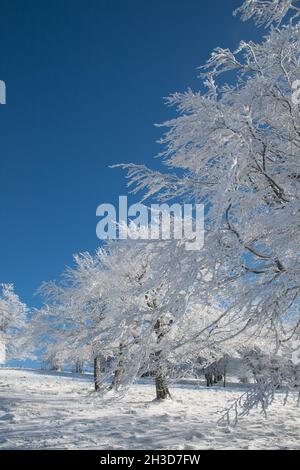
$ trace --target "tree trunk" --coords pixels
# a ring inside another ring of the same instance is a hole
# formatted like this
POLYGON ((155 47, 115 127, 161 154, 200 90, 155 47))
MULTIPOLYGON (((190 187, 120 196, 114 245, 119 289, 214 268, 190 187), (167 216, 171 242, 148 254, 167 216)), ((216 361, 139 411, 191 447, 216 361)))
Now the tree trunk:
POLYGON ((101 371, 100 368, 100 356, 98 355, 97 354, 94 358, 94 379, 95 391, 98 391, 100 388, 101 383, 100 382, 101 371))
POLYGON ((223 375, 218 373, 216 374, 214 374, 214 379, 213 381, 215 384, 222 381, 223 377, 223 375))
POLYGON ((117 368, 114 372, 113 381, 112 379, 111 389, 113 389, 118 390, 120 385, 121 378, 124 372, 124 365, 125 361, 124 354, 124 343, 120 341, 119 348, 119 360, 117 368))
MULTIPOLYGON (((156 399, 163 399, 172 398, 168 388, 166 378, 161 366, 161 355, 163 351, 159 350, 155 352, 155 361, 156 365, 155 370, 155 375, 156 395, 156 399)), ((160 319, 158 319, 154 327, 155 332, 157 336, 157 343, 160 342, 164 335, 160 319)))
POLYGON ((171 396, 165 379, 161 374, 157 374, 155 378, 156 392, 156 399, 167 399, 168 397, 171 398, 171 396))
POLYGON ((206 383, 207 387, 213 386, 213 374, 209 372, 207 372, 206 374, 205 372, 206 383))

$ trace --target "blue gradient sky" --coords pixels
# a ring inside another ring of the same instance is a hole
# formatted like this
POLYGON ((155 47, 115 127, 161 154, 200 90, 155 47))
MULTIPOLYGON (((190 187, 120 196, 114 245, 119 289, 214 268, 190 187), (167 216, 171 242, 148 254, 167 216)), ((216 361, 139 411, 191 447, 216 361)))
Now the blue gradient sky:
POLYGON ((252 23, 241 23, 239 19, 232 17, 232 10, 241 3, 237 0, 148 0, 0 0, 0 78, 7 84, 7 104, 0 106, 1 136, 0 167, 0 282, 13 282, 21 298, 34 307, 40 300, 32 296, 42 281, 57 278, 67 265, 72 264, 72 254, 80 251, 93 250, 100 244, 96 237, 96 207, 103 202, 117 203, 119 194, 125 194, 126 188, 122 171, 109 169, 110 164, 127 161, 158 165, 159 161, 151 162, 160 149, 155 142, 162 132, 152 125, 173 115, 173 111, 164 106, 163 97, 174 91, 183 91, 189 86, 196 90, 201 86, 196 68, 205 62, 213 48, 217 46, 235 48, 241 39, 257 38, 257 31, 252 23))

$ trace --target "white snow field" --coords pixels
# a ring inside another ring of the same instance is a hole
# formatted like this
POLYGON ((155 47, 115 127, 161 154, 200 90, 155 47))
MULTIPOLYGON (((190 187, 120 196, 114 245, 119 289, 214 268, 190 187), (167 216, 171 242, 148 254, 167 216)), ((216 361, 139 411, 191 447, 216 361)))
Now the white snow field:
POLYGON ((154 388, 152 384, 139 384, 133 387, 129 395, 113 402, 109 400, 103 401, 94 393, 91 377, 21 369, 0 369, 0 449, 169 449, 177 450, 198 449, 300 449, 300 409, 296 407, 294 402, 283 406, 280 392, 269 412, 267 420, 256 410, 250 416, 242 418, 238 425, 232 428, 227 425, 217 425, 219 411, 240 394, 240 390, 233 388, 224 389, 220 387, 207 389, 201 386, 181 385, 172 388, 173 400, 162 402, 153 402, 154 388))

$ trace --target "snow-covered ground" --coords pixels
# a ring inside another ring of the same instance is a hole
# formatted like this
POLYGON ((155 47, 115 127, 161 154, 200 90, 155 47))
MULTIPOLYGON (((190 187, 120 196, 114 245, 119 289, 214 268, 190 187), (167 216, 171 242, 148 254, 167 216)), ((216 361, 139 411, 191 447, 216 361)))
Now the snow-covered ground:
POLYGON ((269 416, 267 420, 257 411, 245 418, 234 428, 224 425, 217 425, 218 412, 241 393, 236 389, 195 387, 188 385, 179 385, 172 389, 174 399, 163 403, 153 402, 154 388, 150 383, 135 385, 128 396, 113 403, 107 400, 103 402, 94 392, 91 377, 29 370, 0 369, 0 449, 52 449, 56 448, 83 449, 174 449, 178 450, 193 449, 300 449, 300 409, 291 403, 283 407, 281 393, 269 411, 269 416))

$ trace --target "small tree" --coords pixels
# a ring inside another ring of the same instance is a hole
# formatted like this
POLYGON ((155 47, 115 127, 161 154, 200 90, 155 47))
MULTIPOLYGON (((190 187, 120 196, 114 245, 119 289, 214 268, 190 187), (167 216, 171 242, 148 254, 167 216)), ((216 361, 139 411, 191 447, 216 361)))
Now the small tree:
POLYGON ((17 294, 15 294, 13 284, 0 284, 0 349, 1 353, 0 362, 5 363, 6 358, 23 357, 26 351, 21 347, 24 340, 24 335, 26 316, 28 311, 26 305, 21 302, 17 294))

